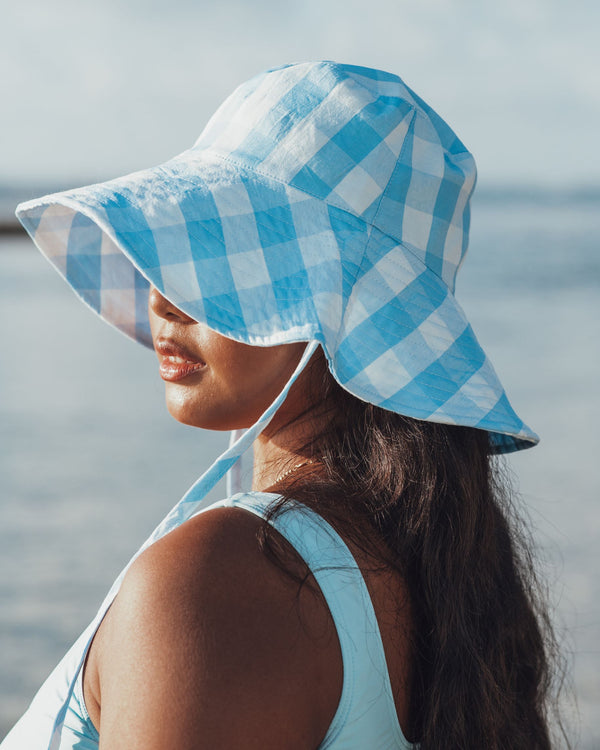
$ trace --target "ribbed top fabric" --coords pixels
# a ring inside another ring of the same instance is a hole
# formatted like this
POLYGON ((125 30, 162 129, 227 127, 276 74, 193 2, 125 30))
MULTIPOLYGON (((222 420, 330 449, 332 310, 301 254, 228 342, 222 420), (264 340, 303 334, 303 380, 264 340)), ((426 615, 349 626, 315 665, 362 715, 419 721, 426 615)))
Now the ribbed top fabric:
MULTIPOLYGON (((330 610, 338 635, 343 661, 343 686, 338 708, 319 750, 408 750, 414 747, 404 738, 398 721, 377 620, 363 577, 349 549, 332 527, 317 514, 298 503, 294 503, 269 522, 297 551, 307 564, 319 586, 330 610)), ((52 750, 98 750, 99 736, 89 717, 84 703, 79 664, 90 634, 86 631, 44 684, 27 712, 0 746, 2 750, 46 750, 56 715, 60 710, 70 685, 74 683, 62 730, 55 734, 52 750)), ((239 508, 263 517, 277 495, 251 492, 236 495, 199 511, 223 507, 239 508)))

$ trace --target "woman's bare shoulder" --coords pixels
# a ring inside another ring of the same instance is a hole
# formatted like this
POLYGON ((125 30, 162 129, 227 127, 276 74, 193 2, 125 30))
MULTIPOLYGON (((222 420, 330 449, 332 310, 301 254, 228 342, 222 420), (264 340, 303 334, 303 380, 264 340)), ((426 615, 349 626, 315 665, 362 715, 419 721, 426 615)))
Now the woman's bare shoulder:
POLYGON ((99 632, 96 657, 100 703, 100 735, 109 748, 156 747, 271 747, 309 748, 318 746, 335 711, 341 690, 342 668, 335 628, 325 603, 309 586, 301 587, 262 551, 257 534, 263 520, 245 511, 223 507, 200 514, 148 548, 130 567, 121 589, 99 632))

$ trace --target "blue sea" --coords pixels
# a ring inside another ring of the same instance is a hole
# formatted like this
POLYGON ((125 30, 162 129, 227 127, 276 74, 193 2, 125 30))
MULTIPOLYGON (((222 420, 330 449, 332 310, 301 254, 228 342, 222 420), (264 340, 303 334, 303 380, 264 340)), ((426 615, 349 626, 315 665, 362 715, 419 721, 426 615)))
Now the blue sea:
MULTIPOLYGON (((0 738, 20 715, 47 674, 91 618, 112 581, 156 523, 225 445, 226 436, 180 426, 167 415, 154 355, 133 344, 83 307, 59 276, 23 236, 0 236, 0 292, 3 332, 0 365, 0 602, 0 738)), ((556 625, 570 669, 571 690, 565 692, 565 712, 578 748, 600 748, 600 225, 600 197, 596 194, 487 190, 474 203, 471 250, 459 277, 457 295, 495 366, 518 413, 541 435, 541 445, 509 459, 537 542, 541 573, 548 583, 556 625)))

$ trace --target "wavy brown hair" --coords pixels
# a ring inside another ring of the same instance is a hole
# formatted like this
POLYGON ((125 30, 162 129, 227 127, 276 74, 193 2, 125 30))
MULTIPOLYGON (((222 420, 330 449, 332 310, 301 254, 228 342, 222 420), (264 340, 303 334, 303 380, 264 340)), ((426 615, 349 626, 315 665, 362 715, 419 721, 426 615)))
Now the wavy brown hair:
MULTIPOLYGON (((294 471, 279 490, 283 495, 271 514, 281 513, 293 497, 325 517, 346 537, 402 576, 409 590, 413 623, 413 660, 409 733, 420 741, 420 750, 546 750, 552 747, 548 719, 557 707, 553 686, 558 669, 552 668, 557 652, 548 613, 535 574, 530 541, 515 513, 499 459, 490 456, 487 431, 414 420, 362 402, 341 388, 331 377, 321 352, 311 363, 306 381, 318 410, 318 423, 326 425, 297 451, 315 462, 294 471)), ((281 563, 285 557, 267 523, 262 530, 262 546, 281 563)))

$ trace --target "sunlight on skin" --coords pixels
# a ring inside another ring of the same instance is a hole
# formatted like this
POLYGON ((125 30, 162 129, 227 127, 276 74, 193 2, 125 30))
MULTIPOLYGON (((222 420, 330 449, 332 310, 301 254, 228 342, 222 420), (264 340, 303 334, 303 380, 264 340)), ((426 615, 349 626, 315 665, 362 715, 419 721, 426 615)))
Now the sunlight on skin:
MULTIPOLYGON (((160 374, 165 383, 167 408, 175 419, 185 424, 210 430, 230 430, 251 427, 280 393, 295 369, 306 346, 305 342, 266 347, 251 346, 225 337, 193 319, 173 305, 152 286, 149 297, 149 316, 154 345, 159 361, 160 374)), ((284 467, 302 458, 293 451, 315 428, 314 420, 305 418, 308 405, 305 386, 309 373, 305 370, 293 385, 287 398, 263 433, 257 438, 254 448, 254 489, 265 489, 271 486, 284 467)))

